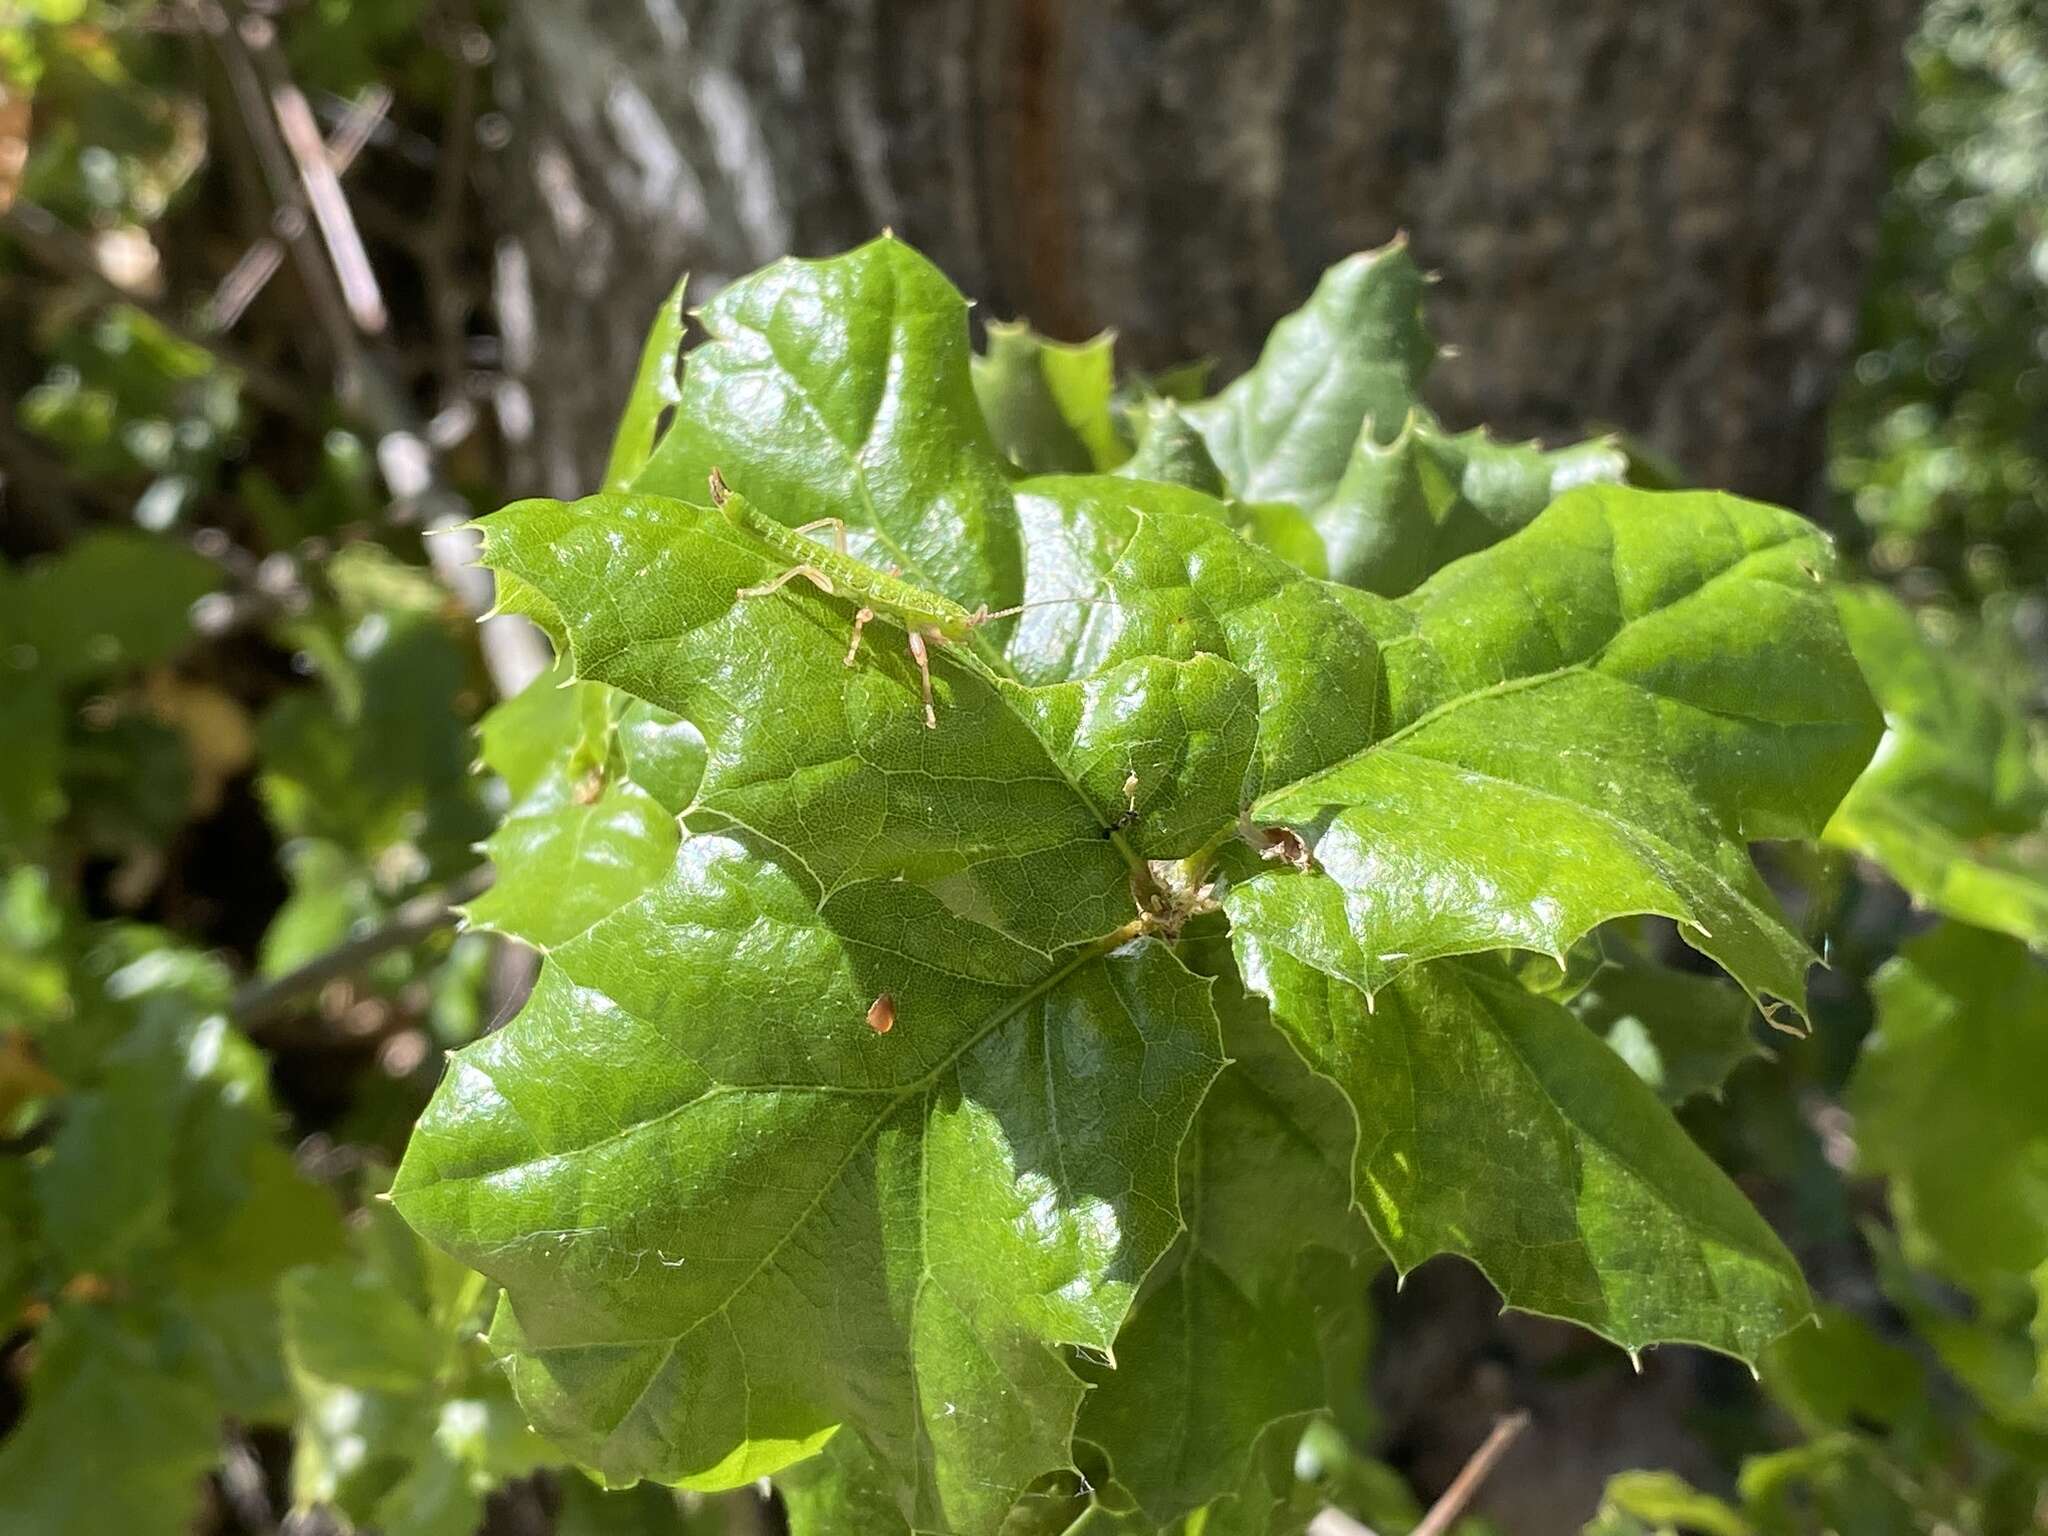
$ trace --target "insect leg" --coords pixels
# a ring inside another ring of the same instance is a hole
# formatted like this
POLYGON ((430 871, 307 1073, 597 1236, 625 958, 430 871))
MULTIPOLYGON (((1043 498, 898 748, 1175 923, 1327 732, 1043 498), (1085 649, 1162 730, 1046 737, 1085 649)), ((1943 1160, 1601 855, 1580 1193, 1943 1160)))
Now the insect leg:
POLYGON ((916 630, 911 630, 908 637, 908 647, 921 676, 925 719, 928 730, 937 728, 928 653, 924 634, 916 630))
POLYGON ((801 576, 808 580, 822 592, 832 596, 835 590, 829 577, 816 567, 806 564, 801 564, 790 568, 768 582, 754 586, 740 588, 736 592, 735 597, 748 597, 772 594, 791 579, 801 576))
POLYGON ((848 545, 845 520, 835 517, 825 517, 796 527, 792 531, 800 536, 828 526, 834 530, 834 544, 837 552, 842 555, 848 554, 848 545))
POLYGON ((849 648, 844 659, 844 665, 849 668, 853 666, 861 641, 862 631, 866 623, 876 617, 875 610, 864 606, 856 612, 849 648))

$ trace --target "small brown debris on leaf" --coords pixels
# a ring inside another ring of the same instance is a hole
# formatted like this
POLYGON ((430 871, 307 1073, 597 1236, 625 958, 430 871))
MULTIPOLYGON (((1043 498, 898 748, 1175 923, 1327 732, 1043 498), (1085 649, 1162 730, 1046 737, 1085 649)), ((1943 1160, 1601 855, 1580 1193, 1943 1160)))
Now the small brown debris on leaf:
POLYGON ((1285 863, 1305 873, 1314 867, 1313 855, 1300 835, 1287 826, 1254 828, 1254 844, 1264 860, 1285 863))

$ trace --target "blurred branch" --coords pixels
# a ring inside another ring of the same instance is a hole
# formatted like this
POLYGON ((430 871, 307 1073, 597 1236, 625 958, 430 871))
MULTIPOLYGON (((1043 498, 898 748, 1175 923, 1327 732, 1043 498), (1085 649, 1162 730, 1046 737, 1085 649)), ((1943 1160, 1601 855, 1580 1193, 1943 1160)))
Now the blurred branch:
MULTIPOLYGON (((284 248, 274 236, 265 236, 252 243, 218 285, 205 311, 208 328, 223 332, 232 328, 280 267, 284 258, 284 248)), ((365 89, 347 108, 324 147, 325 157, 336 177, 346 174, 388 113, 394 97, 390 89, 380 84, 365 89)))
MULTIPOLYGON (((277 104, 305 101, 290 79, 270 22, 261 18, 237 19, 213 0, 193 0, 202 26, 220 57, 278 210, 276 223, 312 298, 314 315, 335 355, 341 400, 372 432, 380 470, 394 499, 394 516, 421 524, 428 533, 457 529, 470 519, 470 507, 446 482, 418 415, 392 378, 392 371, 358 326, 357 310, 373 290, 348 276, 361 242, 317 135, 293 148, 313 126, 309 108, 297 130, 286 125, 295 112, 288 104, 281 120, 277 104), (310 186, 330 190, 340 206, 320 215, 328 243, 314 236, 310 186)), ((487 668, 500 695, 509 698, 546 670, 551 658, 544 638, 527 620, 513 615, 488 616, 494 601, 491 575, 474 561, 476 536, 452 532, 426 542, 435 574, 482 623, 480 641, 487 668)))
POLYGON ((458 276, 462 226, 461 212, 467 193, 476 114, 478 74, 491 55, 490 40, 476 24, 474 0, 458 0, 454 7, 451 55, 454 75, 436 162, 432 213, 424 231, 419 256, 427 293, 442 405, 459 399, 464 361, 462 324, 466 309, 458 276))
POLYGON ((1523 1409, 1500 1420, 1453 1480, 1411 1532, 1409 1536, 1444 1536, 1495 1466, 1530 1423, 1530 1414, 1523 1409))
POLYGON ((276 117, 248 33, 266 48, 275 40, 267 20, 247 29, 213 0, 193 0, 199 26, 220 61, 274 209, 271 225, 294 259, 322 335, 334 351, 338 374, 337 391, 347 407, 360 410, 366 360, 338 280, 313 230, 311 214, 291 151, 276 117))
POLYGON ((281 63, 271 48, 255 52, 259 61, 272 64, 269 92, 272 109, 284 142, 295 165, 304 199, 312 213, 349 315, 359 329, 368 334, 382 334, 389 319, 366 250, 352 216, 327 149, 303 92, 281 73, 281 63))
POLYGON ((415 944, 458 921, 460 908, 489 888, 495 871, 482 864, 441 891, 418 895, 398 907, 387 921, 371 931, 323 953, 277 978, 249 982, 236 992, 228 1008, 236 1026, 253 1031, 285 1014, 296 999, 333 981, 357 976, 383 955, 415 944))
MULTIPOLYGON (((1408 1536, 1445 1536, 1491 1471, 1529 1424, 1531 1416, 1525 1411, 1519 1411, 1500 1420, 1418 1524, 1414 1526, 1408 1536)), ((1369 1527, 1336 1508, 1325 1508, 1311 1523, 1308 1536, 1375 1536, 1369 1527)))

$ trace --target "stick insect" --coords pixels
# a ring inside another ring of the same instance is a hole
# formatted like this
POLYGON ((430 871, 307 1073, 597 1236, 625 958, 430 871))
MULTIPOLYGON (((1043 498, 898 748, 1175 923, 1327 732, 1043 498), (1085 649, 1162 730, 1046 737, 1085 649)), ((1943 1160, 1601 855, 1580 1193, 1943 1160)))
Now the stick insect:
MULTIPOLYGON (((1038 604, 1023 604, 992 611, 984 603, 972 611, 853 558, 847 553, 845 523, 828 517, 792 529, 759 512, 726 485, 716 468, 709 477, 713 504, 735 527, 794 563, 766 583, 737 589, 740 598, 771 595, 794 578, 804 578, 826 595, 846 597, 859 603, 844 666, 854 666, 865 625, 880 616, 901 625, 907 633, 908 650, 920 674, 926 728, 937 728, 928 646, 935 644, 966 647, 980 627, 1038 604), (804 536, 809 532, 830 527, 835 531, 835 546, 830 549, 804 536)), ((1092 597, 1053 600, 1093 603, 1092 597)))

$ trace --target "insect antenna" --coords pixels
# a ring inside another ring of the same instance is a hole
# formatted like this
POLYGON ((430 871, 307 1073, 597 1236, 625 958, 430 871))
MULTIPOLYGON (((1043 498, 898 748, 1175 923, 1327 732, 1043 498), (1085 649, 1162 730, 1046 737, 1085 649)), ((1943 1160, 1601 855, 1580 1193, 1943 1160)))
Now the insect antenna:
POLYGON ((1059 598, 1038 600, 991 611, 984 608, 976 611, 972 620, 977 626, 1032 609, 1069 604, 1102 605, 1115 606, 1114 599, 1094 596, 1070 596, 1059 598))

